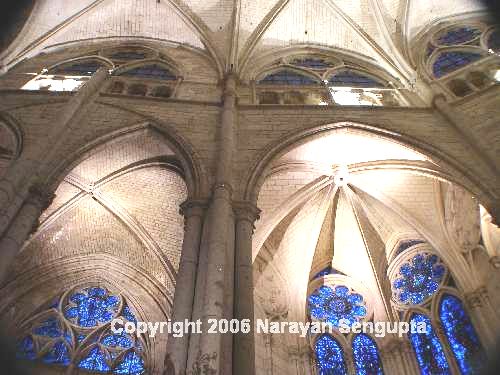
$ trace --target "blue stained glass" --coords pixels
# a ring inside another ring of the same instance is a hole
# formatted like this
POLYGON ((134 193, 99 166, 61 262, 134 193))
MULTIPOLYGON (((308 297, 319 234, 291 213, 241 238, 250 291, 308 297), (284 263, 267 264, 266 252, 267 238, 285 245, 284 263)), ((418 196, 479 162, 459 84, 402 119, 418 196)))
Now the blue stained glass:
POLYGON ((460 51, 447 51, 440 54, 436 60, 433 66, 433 71, 434 75, 438 78, 442 77, 458 69, 478 60, 482 58, 481 54, 477 53, 468 52, 460 51))
POLYGON ((349 70, 345 70, 334 74, 329 80, 329 85, 336 87, 354 87, 373 88, 377 88, 384 87, 384 85, 374 79, 357 72, 349 70))
POLYGON ((344 355, 342 349, 337 341, 332 337, 327 335, 323 335, 316 341, 315 348, 318 375, 347 375, 347 367, 344 359, 344 355))
POLYGON ((481 35, 481 30, 475 28, 464 26, 466 27, 460 26, 462 27, 456 27, 449 30, 440 36, 437 40, 440 45, 444 45, 448 46, 462 44, 473 40, 481 35))
POLYGON ((76 338, 78 344, 79 344, 88 336, 83 334, 78 334, 76 338))
POLYGON ((382 365, 377 346, 373 339, 365 334, 358 334, 353 340, 352 345, 354 360, 356 368, 356 375, 383 375, 382 365))
POLYGON ((118 51, 111 56, 111 59, 122 60, 130 61, 135 60, 140 60, 145 58, 147 54, 135 51, 118 51))
POLYGON ((131 337, 124 333, 120 334, 110 334, 105 336, 101 341, 102 344, 113 348, 118 347, 128 349, 126 348, 131 348, 133 344, 131 337))
POLYGON ((49 318, 38 326, 33 330, 33 333, 40 336, 44 336, 54 338, 62 336, 63 332, 61 328, 60 322, 55 318, 49 318))
POLYGON ((68 347, 62 341, 58 341, 58 342, 54 344, 50 350, 43 356, 43 360, 45 363, 54 364, 69 365, 70 361, 70 357, 68 347))
POLYGON ((91 371, 103 372, 107 372, 111 370, 110 367, 106 361, 106 356, 100 348, 96 346, 88 353, 87 357, 84 358, 79 362, 78 367, 91 371))
POLYGON ((149 79, 170 80, 175 80, 178 78, 173 74, 166 68, 160 65, 154 64, 145 65, 134 68, 123 73, 120 75, 126 76, 149 79))
POLYGON ((322 286, 309 296, 309 310, 312 316, 317 319, 328 322, 337 327, 339 326, 341 318, 347 320, 351 324, 358 321, 362 317, 366 316, 366 308, 362 297, 358 294, 349 294, 349 289, 344 286, 337 286, 334 290, 326 286, 322 286))
POLYGON ((318 70, 324 70, 334 66, 334 64, 333 63, 320 58, 317 58, 306 57, 302 58, 299 58, 295 59, 290 63, 295 66, 318 70))
POLYGON ((126 354, 123 360, 117 365, 113 371, 114 374, 131 374, 129 375, 143 374, 145 371, 144 366, 144 362, 140 356, 133 351, 126 354))
POLYGON ((88 61, 83 61, 70 64, 66 64, 56 67, 49 73, 54 74, 80 76, 90 76, 94 74, 98 69, 105 66, 101 61, 95 60, 86 60, 88 61))
POLYGON ((16 356, 19 359, 24 359, 33 360, 36 358, 36 354, 34 342, 32 337, 31 336, 27 336, 18 344, 16 356))
POLYGON ((436 255, 427 255, 419 254, 413 257, 411 261, 402 265, 399 270, 400 277, 393 281, 393 293, 396 299, 405 304, 419 304, 432 295, 438 290, 446 271, 445 267, 441 264, 435 264, 440 260, 436 255))
POLYGON ((94 327, 100 324, 108 322, 112 320, 118 308, 119 298, 115 296, 110 296, 106 290, 102 288, 89 288, 85 290, 86 294, 82 293, 75 293, 69 298, 70 304, 64 308, 64 316, 83 327, 94 327))
POLYGON ((412 324, 425 323, 426 327, 426 332, 424 333, 410 332, 409 335, 422 375, 446 375, 451 374, 451 372, 443 350, 442 345, 433 328, 430 320, 427 316, 420 314, 413 314, 411 321, 412 324))
POLYGON ((128 306, 129 305, 125 305, 125 306, 122 313, 123 317, 125 317, 128 321, 132 322, 137 323, 137 320, 135 316, 132 312, 128 306))
POLYGON ((440 301, 439 310, 439 315, 445 334, 459 366, 462 374, 473 374, 478 373, 481 368, 481 364, 487 362, 477 335, 468 315, 465 311, 462 303, 457 297, 450 295, 444 295, 440 301))
POLYGON ((408 240, 400 243, 397 250, 396 251, 394 257, 402 253, 411 247, 417 244, 422 243, 424 242, 420 240, 408 240))
POLYGON ((287 70, 282 70, 270 74, 265 77, 258 82, 260 84, 266 84, 289 85, 314 85, 319 83, 317 80, 293 71, 287 70))

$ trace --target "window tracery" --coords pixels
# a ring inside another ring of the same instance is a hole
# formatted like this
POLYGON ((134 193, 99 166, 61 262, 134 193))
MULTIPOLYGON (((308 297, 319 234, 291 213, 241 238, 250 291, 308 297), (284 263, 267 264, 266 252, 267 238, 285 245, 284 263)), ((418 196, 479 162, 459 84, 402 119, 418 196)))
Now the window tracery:
POLYGON ((374 340, 368 335, 362 333, 355 336, 352 342, 352 347, 354 362, 356 369, 356 375, 383 375, 382 364, 377 346, 374 340))
POLYGON ((441 299, 439 306, 439 317, 444 330, 445 335, 456 359, 459 367, 462 374, 470 374, 477 373, 481 368, 481 363, 484 363, 486 359, 484 356, 480 341, 467 313, 466 313, 462 303, 457 297, 449 294, 444 294, 441 299))
POLYGON ((361 295, 352 291, 347 286, 339 285, 333 289, 328 286, 322 286, 309 296, 309 310, 312 317, 319 320, 331 323, 335 327, 339 327, 339 323, 341 319, 345 319, 351 324, 357 322, 367 315, 366 303, 361 295))
POLYGON ((113 318, 119 317, 125 321, 137 322, 136 317, 122 296, 99 286, 93 286, 65 293, 57 302, 44 311, 25 323, 25 333, 19 341, 17 354, 18 358, 28 360, 39 360, 47 364, 67 366, 73 362, 76 367, 89 371, 105 373, 137 375, 145 373, 146 363, 146 346, 140 337, 126 333, 116 334, 111 331, 110 324, 113 318))
POLYGON ((343 375, 347 374, 347 367, 345 362, 343 350, 337 340, 335 340, 331 335, 323 335, 316 341, 315 350, 319 375, 343 375))
POLYGON ((446 274, 446 269, 437 256, 432 254, 417 254, 410 260, 404 263, 399 267, 398 276, 393 283, 393 295, 396 300, 403 304, 410 304, 417 305, 422 303, 438 291, 439 287, 442 283, 446 274))

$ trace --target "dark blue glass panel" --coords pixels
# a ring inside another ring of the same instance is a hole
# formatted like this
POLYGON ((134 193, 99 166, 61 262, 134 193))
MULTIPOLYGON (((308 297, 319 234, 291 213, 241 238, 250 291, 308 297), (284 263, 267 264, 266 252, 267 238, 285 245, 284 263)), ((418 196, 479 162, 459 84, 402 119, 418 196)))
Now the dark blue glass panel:
POLYGON ((83 327, 94 327, 103 323, 109 322, 114 316, 118 309, 119 299, 117 296, 109 295, 105 289, 101 288, 88 288, 82 293, 75 293, 69 298, 70 304, 64 308, 64 313, 65 317, 83 327))
POLYGON ((460 368, 462 374, 472 374, 479 373, 481 368, 481 364, 486 362, 486 358, 483 350, 475 330, 468 315, 465 311, 462 303, 457 297, 450 295, 444 295, 440 302, 439 309, 440 320, 448 341, 460 368))
POLYGON ((449 30, 440 36, 437 40, 440 45, 444 45, 448 46, 466 43, 480 36, 481 34, 481 30, 474 28, 469 27, 457 27, 449 30))
POLYGON ((358 334, 353 340, 352 344, 353 354, 357 375, 383 375, 382 365, 376 343, 373 339, 365 334, 358 334))
POLYGON ((281 70, 277 72, 269 74, 264 78, 257 83, 261 84, 265 84, 288 85, 314 85, 320 83, 314 79, 309 77, 289 70, 281 70))
POLYGON ((494 50, 492 51, 499 52, 500 50, 500 30, 495 30, 489 35, 487 43, 488 44, 488 48, 494 50))
POLYGON ((132 322, 137 323, 137 320, 135 316, 130 309, 128 305, 125 305, 122 313, 123 317, 125 317, 128 321, 132 322))
POLYGON ((126 354, 123 360, 117 365, 113 371, 114 374, 143 374, 145 370, 144 367, 144 363, 141 357, 136 353, 132 351, 126 354))
POLYGON ((27 336, 18 344, 17 348, 16 357, 19 359, 24 359, 33 360, 36 358, 36 354, 34 342, 31 336, 27 336))
POLYGON ((426 323, 426 333, 414 333, 410 332, 409 337, 417 359, 422 375, 446 375, 451 374, 451 372, 443 350, 442 345, 435 333, 430 320, 427 316, 420 314, 414 314, 411 320, 414 324, 419 323, 426 323))
POLYGON ((126 348, 131 348, 133 344, 133 341, 130 336, 124 333, 120 334, 111 334, 104 336, 101 342, 104 345, 114 348, 118 347, 128 349, 126 348))
POLYGON ((54 338, 62 336, 63 333, 60 322, 55 318, 50 318, 45 321, 35 328, 34 327, 33 333, 40 336, 44 336, 54 338))
POLYGON ((324 269, 316 274, 311 280, 317 279, 321 277, 326 276, 330 274, 336 274, 345 275, 345 274, 330 266, 329 266, 324 269))
POLYGON ((326 286, 321 286, 316 292, 309 296, 308 306, 311 315, 316 319, 329 322, 338 328, 341 319, 345 319, 351 324, 355 323, 362 317, 366 316, 367 311, 362 297, 358 294, 350 294, 348 288, 344 286, 337 286, 334 290, 326 286))
POLYGON ((329 85, 336 87, 352 87, 375 88, 380 88, 385 86, 383 84, 375 80, 360 73, 353 71, 349 70, 345 70, 334 74, 329 80, 329 85))
POLYGON ((347 375, 347 367, 345 363, 343 351, 338 342, 332 337, 327 335, 323 335, 316 341, 315 348, 318 375, 347 375))
POLYGON ((415 245, 424 242, 421 240, 409 240, 401 242, 398 248, 395 253, 394 257, 395 257, 400 254, 407 250, 409 248, 415 245))
POLYGON ((462 51, 452 51, 450 52, 442 52, 436 60, 433 66, 433 72, 436 77, 439 78, 469 64, 478 60, 482 57, 479 53, 466 52, 462 51))
POLYGON ((50 74, 64 75, 75 76, 90 76, 94 74, 98 69, 106 66, 102 62, 95 60, 91 60, 89 61, 85 61, 77 62, 70 64, 65 64, 57 67, 50 71, 50 74))
POLYGON ((317 58, 297 58, 290 63, 295 66, 301 67, 318 70, 324 70, 334 66, 334 64, 330 62, 323 59, 317 58))
POLYGON ((50 350, 43 357, 43 361, 46 363, 52 364, 69 365, 70 361, 70 357, 68 348, 62 341, 58 341, 58 342, 54 344, 50 350))
POLYGON ((79 362, 78 367, 89 371, 106 372, 111 370, 109 366, 106 361, 106 356, 98 346, 96 346, 88 353, 87 357, 84 358, 79 362))
POLYGON ((127 71, 120 75, 126 76, 149 79, 168 80, 177 80, 176 76, 169 71, 169 70, 162 66, 155 64, 148 65, 144 65, 127 71))
POLYGON ((412 258, 411 263, 404 263, 399 270, 401 277, 396 279, 393 283, 393 292, 397 300, 404 304, 419 304, 432 295, 438 290, 446 271, 444 266, 439 263, 439 258, 434 255, 430 255, 418 254, 412 258))

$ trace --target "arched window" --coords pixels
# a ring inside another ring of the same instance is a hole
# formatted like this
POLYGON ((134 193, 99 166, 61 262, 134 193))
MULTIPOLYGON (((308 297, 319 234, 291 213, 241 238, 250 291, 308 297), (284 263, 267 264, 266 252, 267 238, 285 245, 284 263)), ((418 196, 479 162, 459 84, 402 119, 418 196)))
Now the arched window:
POLYGON ((133 68, 122 73, 119 75, 130 77, 146 79, 163 80, 176 80, 177 78, 170 70, 165 67, 161 65, 155 64, 149 64, 133 68))
POLYGON ((145 344, 137 336, 124 333, 116 334, 111 331, 110 322, 115 318, 119 318, 123 321, 137 322, 136 317, 122 296, 111 293, 103 287, 89 287, 66 293, 53 304, 25 324, 25 333, 18 345, 17 357, 21 359, 40 361, 44 363, 67 366, 72 363, 77 367, 88 371, 104 373, 137 375, 145 373, 145 344))
POLYGON ((422 303, 431 296, 436 293, 439 287, 443 281, 446 273, 446 269, 437 256, 433 254, 417 254, 408 262, 403 263, 399 268, 398 272, 398 276, 393 283, 393 296, 400 303, 408 305, 417 305, 422 303))
POLYGON ((335 66, 335 63, 326 59, 317 57, 312 57, 305 56, 301 57, 298 57, 292 60, 289 64, 299 67, 322 71, 335 66))
POLYGON ((481 344, 468 315, 465 311, 462 302, 456 297, 452 295, 446 294, 442 296, 439 306, 439 317, 445 334, 451 349, 456 359, 462 374, 471 374, 476 373, 480 369, 481 365, 485 360, 481 344))
POLYGON ((448 30, 439 35, 436 41, 439 45, 448 46, 469 43, 479 38, 482 32, 482 31, 476 28, 469 26, 458 26, 460 27, 455 27, 448 30))
POLYGON ((426 327, 426 332, 424 333, 410 332, 409 337, 416 356, 419 367, 422 375, 446 375, 451 373, 442 345, 432 326, 430 319, 426 316, 422 314, 414 313, 409 323, 416 325, 418 323, 425 323, 426 327))
POLYGON ((481 59, 482 55, 478 53, 469 52, 463 51, 447 51, 440 54, 434 63, 433 67, 433 71, 434 75, 438 78, 442 77, 471 63, 481 59))
POLYGON ((351 325, 367 315, 367 309, 362 296, 352 291, 345 286, 341 285, 333 289, 327 286, 322 286, 316 290, 313 294, 309 296, 309 309, 311 316, 319 320, 331 323, 335 327, 339 327, 341 319, 346 320, 348 325, 351 325))
POLYGON ((58 75, 73 76, 91 76, 99 69, 106 66, 103 62, 99 60, 90 59, 88 60, 83 60, 60 65, 54 68, 49 71, 50 74, 58 75))
POLYGON ((290 70, 283 69, 273 73, 267 75, 257 83, 262 84, 270 85, 268 84, 277 85, 314 85, 319 84, 319 81, 306 75, 301 74, 297 72, 290 70))
POLYGON ((347 367, 345 362, 343 350, 338 342, 334 338, 329 335, 321 335, 315 343, 315 350, 318 374, 319 375, 347 375, 347 367))
POLYGON ((339 72, 338 72, 331 76, 328 81, 329 86, 342 87, 370 88, 380 88, 385 86, 376 80, 361 73, 351 70, 344 70, 339 72))
POLYGON ((377 346, 374 340, 369 336, 365 334, 359 334, 354 337, 352 343, 353 357, 357 375, 383 375, 382 365, 377 346))

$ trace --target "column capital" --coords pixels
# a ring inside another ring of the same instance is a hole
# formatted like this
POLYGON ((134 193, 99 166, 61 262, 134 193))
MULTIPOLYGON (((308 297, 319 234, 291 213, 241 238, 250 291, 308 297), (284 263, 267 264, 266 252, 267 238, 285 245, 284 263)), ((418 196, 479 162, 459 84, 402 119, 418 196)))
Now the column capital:
POLYGON ((468 307, 472 309, 483 306, 483 303, 486 298, 488 298, 487 290, 485 286, 482 286, 471 292, 465 294, 465 300, 468 307))
POLYGON ((179 213, 187 218, 194 216, 202 217, 204 214, 208 206, 208 202, 206 200, 196 199, 190 199, 183 202, 180 206, 179 213))
POLYGON ((492 266, 497 269, 499 269, 500 267, 500 256, 492 256, 489 261, 492 266))
POLYGON ((26 199, 26 203, 33 204, 40 207, 41 211, 46 210, 50 205, 55 197, 55 194, 51 191, 50 191, 44 186, 40 184, 33 184, 28 190, 28 194, 26 199))
POLYGON ((243 201, 238 201, 233 203, 233 210, 237 221, 241 221, 244 220, 249 221, 253 225, 260 217, 261 210, 251 202, 243 201))

